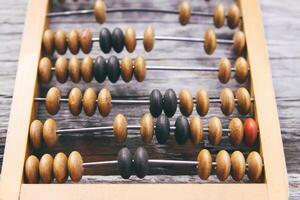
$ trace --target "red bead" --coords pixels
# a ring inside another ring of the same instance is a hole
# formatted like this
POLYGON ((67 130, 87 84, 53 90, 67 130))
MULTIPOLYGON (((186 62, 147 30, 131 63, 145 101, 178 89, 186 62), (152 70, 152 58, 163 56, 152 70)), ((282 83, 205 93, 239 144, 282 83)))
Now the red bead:
POLYGON ((254 119, 250 118, 247 118, 244 123, 244 140, 247 146, 254 146, 252 145, 256 142, 258 129, 257 125, 254 119))

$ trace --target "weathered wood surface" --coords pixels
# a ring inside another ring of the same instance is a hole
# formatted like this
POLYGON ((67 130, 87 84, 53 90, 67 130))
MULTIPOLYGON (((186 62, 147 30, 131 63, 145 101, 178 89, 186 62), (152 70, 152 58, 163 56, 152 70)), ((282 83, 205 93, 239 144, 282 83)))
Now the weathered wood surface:
MULTIPOLYGON (((293 0, 281 1, 261 0, 265 28, 271 62, 273 80, 276 92, 287 166, 289 175, 291 200, 300 196, 300 165, 299 152, 300 136, 298 131, 300 127, 299 113, 300 109, 300 91, 298 87, 300 71, 296 64, 300 59, 300 40, 298 36, 300 32, 300 26, 294 21, 300 17, 300 7, 298 2, 293 0), (284 97, 284 101, 279 99, 284 97)), ((0 11, 0 41, 2 45, 0 49, 0 60, 1 66, 0 81, 0 166, 1 166, 12 93, 13 89, 20 43, 27 1, 21 0, 17 2, 6 2, 1 4, 0 11)), ((111 90, 113 96, 135 96, 146 97, 152 89, 157 88, 163 91, 170 87, 174 88, 177 93, 184 87, 190 89, 194 95, 199 86, 206 88, 211 96, 218 96, 219 90, 225 87, 236 88, 242 86, 231 80, 229 84, 223 85, 218 82, 216 73, 174 72, 152 71, 148 73, 146 81, 142 83, 138 83, 134 80, 127 85, 122 81, 112 85, 108 80, 101 84, 95 82, 88 84, 84 83, 76 84, 69 82, 63 85, 58 84, 55 79, 48 85, 42 86, 44 92, 53 84, 60 87, 65 97, 71 88, 76 86, 82 89, 92 87, 98 90, 105 86, 111 90)), ((206 29, 212 26, 210 18, 193 17, 191 23, 184 27, 178 25, 177 16, 172 15, 129 13, 115 13, 108 15, 108 20, 104 26, 112 29, 117 26, 124 29, 130 25, 137 29, 137 35, 142 35, 144 29, 149 23, 154 26, 157 35, 163 35, 201 37, 206 29)), ((153 52, 146 54, 143 50, 142 43, 138 42, 137 51, 130 56, 134 57, 142 53, 149 60, 148 64, 162 64, 178 66, 215 66, 221 56, 236 57, 229 52, 230 48, 221 44, 213 56, 205 55, 201 44, 185 44, 173 42, 164 42, 158 41, 153 52)), ((75 134, 70 136, 64 136, 59 139, 59 145, 55 150, 43 149, 43 152, 52 152, 63 151, 67 153, 75 149, 82 153, 86 161, 101 159, 105 160, 113 158, 122 145, 117 145, 111 133, 103 134, 94 133, 83 136, 75 134)), ((73 117, 67 109, 67 105, 63 105, 60 112, 54 118, 59 122, 58 127, 63 128, 95 126, 100 125, 110 125, 116 113, 125 113, 129 123, 134 124, 139 123, 139 118, 144 112, 148 112, 147 105, 137 109, 135 106, 114 106, 112 112, 109 117, 104 119, 98 114, 88 119, 83 112, 79 117, 73 117)), ((193 159, 200 148, 204 146, 211 148, 207 141, 196 147, 189 144, 182 146, 176 145, 172 136, 168 145, 146 145, 151 157, 160 158, 187 159, 193 159)), ((63 18, 52 18, 50 27, 54 29, 63 28, 68 31, 74 26, 80 30, 84 27, 90 27, 95 35, 102 26, 95 23, 93 16, 74 17, 63 18)), ((129 5, 134 7, 145 6, 153 7, 176 8, 176 1, 141 1, 136 0, 125 3, 116 1, 107 2, 108 7, 125 7, 129 5)), ((133 151, 142 144, 137 132, 131 132, 126 144, 133 151)), ((194 10, 211 9, 219 1, 213 0, 209 3, 194 0, 192 4, 194 10)), ((191 170, 181 170, 173 167, 166 169, 156 168, 150 173, 175 174, 186 171, 190 174, 196 174, 191 170)), ((226 127, 228 123, 228 118, 223 116, 216 104, 204 120, 207 125, 207 119, 213 115, 220 115, 226 127)), ((95 170, 87 170, 86 174, 116 174, 116 171, 109 168, 95 170)), ((231 38, 233 32, 226 28, 216 30, 220 38, 231 38)), ((39 110, 39 118, 43 120, 50 116, 46 114, 43 103, 39 110)), ((220 147, 214 149, 225 148, 232 150, 225 137, 220 147)), ((177 181, 188 181, 197 182, 198 180, 188 176, 177 181)), ((100 51, 96 43, 91 55, 95 57, 100 51)), ((109 181, 113 179, 117 182, 119 178, 101 177, 101 181, 109 181)), ((84 181, 97 182, 97 177, 92 176, 92 178, 86 177, 84 181)), ((171 179, 166 176, 161 178, 158 182, 164 182, 171 179)), ((128 53, 124 51, 117 57, 122 57, 128 53)), ((241 147, 243 151, 247 151, 246 147, 241 147)), ((226 0, 227 5, 232 1, 226 0)), ((230 117, 237 116, 236 112, 230 117)), ((149 178, 150 182, 156 180, 149 178)), ((72 56, 68 52, 67 57, 72 56)), ((175 116, 171 122, 174 123, 175 116)))

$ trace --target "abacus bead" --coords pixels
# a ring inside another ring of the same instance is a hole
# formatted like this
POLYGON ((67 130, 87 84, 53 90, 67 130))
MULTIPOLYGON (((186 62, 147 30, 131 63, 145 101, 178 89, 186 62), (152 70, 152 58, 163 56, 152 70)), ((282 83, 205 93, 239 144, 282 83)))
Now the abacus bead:
POLYGON ((197 173, 198 171, 198 176, 203 180, 207 180, 211 173, 212 167, 212 158, 210 152, 206 149, 202 149, 198 154, 197 158, 198 164, 197 173))
POLYGON ((225 88, 221 91, 220 95, 221 103, 221 109, 224 115, 228 116, 228 115, 232 114, 235 105, 233 92, 229 88, 225 88))
POLYGON ((121 64, 121 76, 124 81, 124 82, 128 82, 132 79, 133 73, 133 63, 131 58, 127 56, 126 56, 122 59, 121 64))
POLYGON ((228 27, 232 29, 236 28, 238 26, 240 19, 240 13, 239 9, 235 3, 231 5, 230 6, 228 9, 227 19, 228 27))
POLYGON ((60 108, 60 101, 61 95, 59 89, 55 87, 51 87, 47 93, 46 97, 45 102, 46 109, 49 114, 53 115, 57 114, 60 108))
POLYGON ((68 72, 70 77, 72 81, 72 82, 76 83, 80 82, 81 76, 81 65, 80 61, 77 57, 73 57, 69 60, 68 67, 68 72))
POLYGON ((242 54, 246 44, 246 41, 244 33, 242 31, 238 31, 234 33, 233 38, 233 49, 236 54, 236 55, 240 55, 242 54))
POLYGON ((57 80, 61 83, 65 83, 67 81, 68 77, 68 61, 65 57, 59 56, 56 61, 55 66, 55 75, 57 80))
POLYGON ((79 182, 81 180, 83 173, 84 170, 82 165, 83 161, 81 156, 79 152, 75 151, 74 151, 69 155, 68 162, 68 171, 71 178, 73 182, 79 182))
POLYGON ((54 38, 54 42, 55 46, 56 49, 59 54, 65 54, 67 49, 67 45, 66 34, 64 30, 63 29, 59 29, 55 34, 54 38))
POLYGON ((97 22, 102 24, 103 23, 106 21, 106 6, 104 0, 96 0, 94 6, 94 14, 97 22))
POLYGON ((203 89, 201 89, 197 91, 196 96, 196 108, 197 112, 200 116, 204 116, 208 113, 209 109, 209 97, 207 91, 203 89))
POLYGON ((219 4, 215 7, 214 12, 213 21, 216 28, 222 28, 220 27, 224 26, 225 17, 225 13, 224 6, 221 4, 219 4))
POLYGON ((217 176, 220 181, 225 181, 228 177, 230 173, 231 167, 231 162, 229 154, 224 150, 222 150, 217 154, 216 159, 216 174, 217 176))
POLYGON ((190 126, 188 121, 186 117, 182 116, 180 116, 176 119, 175 126, 175 138, 177 143, 181 145, 185 144, 188 139, 190 136, 190 126))
POLYGON ((154 130, 154 123, 152 115, 148 113, 147 113, 143 115, 140 121, 140 126, 141 126, 140 130, 141 136, 142 141, 148 144, 152 143, 153 136, 154 130))
POLYGON ((144 33, 144 37, 143 42, 144 48, 146 52, 149 52, 153 49, 155 41, 155 34, 154 30, 152 26, 148 26, 145 30, 144 33))
POLYGON ((188 1, 185 0, 181 2, 178 8, 179 12, 179 21, 181 25, 185 25, 188 24, 189 20, 191 16, 191 7, 188 2, 188 1))
POLYGON ((82 61, 81 66, 81 73, 82 77, 85 82, 91 82, 93 78, 93 64, 94 66, 93 60, 90 56, 86 56, 82 61))
POLYGON ((248 75, 249 74, 248 65, 247 61, 242 57, 240 57, 236 60, 235 65, 235 78, 238 83, 243 83, 247 81, 248 75))
POLYGON ((112 31, 112 45, 114 50, 118 53, 119 53, 123 50, 124 46, 124 38, 123 31, 119 28, 118 27, 116 28, 112 31))
POLYGON ((111 32, 106 28, 102 28, 100 32, 99 37, 100 46, 101 50, 105 53, 109 53, 111 49, 112 45, 112 43, 111 32))
POLYGON ((80 40, 80 45, 82 52, 86 54, 90 53, 91 50, 93 45, 92 38, 92 33, 90 29, 86 28, 82 31, 82 32, 80 36, 79 42, 80 40))
POLYGON ((235 181, 239 181, 243 179, 245 172, 246 167, 245 163, 245 159, 243 155, 240 151, 234 151, 231 155, 231 163, 232 173, 232 177, 235 181))
POLYGON ((134 66, 134 73, 135 79, 139 82, 145 81, 144 80, 146 76, 146 62, 143 56, 139 56, 135 59, 134 66))
POLYGON ((153 117, 159 117, 157 116, 161 115, 163 107, 163 100, 162 95, 160 91, 156 89, 152 90, 152 91, 150 95, 150 107, 149 109, 153 117))
POLYGON ((191 92, 186 89, 182 89, 179 93, 179 107, 182 114, 187 117, 190 116, 193 110, 193 98, 191 92))
POLYGON ((97 56, 99 57, 96 57, 94 65, 94 69, 93 70, 95 78, 99 83, 101 83, 106 79, 107 73, 107 65, 106 60, 101 56, 97 56))
POLYGON ((254 145, 256 141, 257 137, 257 132, 258 128, 254 119, 250 118, 247 118, 244 123, 244 138, 246 145, 250 147, 254 145))
POLYGON ((249 113, 251 108, 251 102, 250 95, 247 89, 243 87, 241 87, 236 91, 235 95, 237 99, 238 110, 240 114, 245 115, 249 113))
POLYGON ((143 178, 147 175, 149 166, 149 161, 148 163, 149 157, 147 151, 142 147, 138 147, 134 155, 134 161, 133 163, 135 172, 137 177, 139 178, 143 178))
POLYGON ((48 154, 44 154, 41 158, 39 164, 39 170, 41 179, 43 183, 51 183, 53 179, 53 158, 52 156, 48 154))
POLYGON ((83 108, 87 116, 91 116, 94 115, 96 108, 96 102, 97 96, 95 92, 92 88, 87 88, 84 93, 83 98, 83 102, 82 100, 83 106, 83 108))
POLYGON ((77 30, 75 29, 73 29, 69 32, 68 37, 68 45, 69 49, 72 54, 77 54, 79 51, 79 34, 77 30))
POLYGON ((31 155, 26 159, 25 166, 25 176, 28 183, 38 183, 39 181, 39 161, 37 157, 33 155, 31 155))
POLYGON ((43 46, 43 48, 48 55, 49 55, 53 54, 54 50, 54 32, 50 29, 48 29, 44 31, 42 42, 43 46))
POLYGON ((231 66, 230 61, 226 58, 222 58, 219 63, 219 72, 218 77, 220 82, 224 84, 228 82, 230 80, 231 76, 231 66))
POLYGON ((108 59, 107 64, 107 73, 109 80, 113 83, 117 82, 119 79, 121 73, 119 60, 118 59, 116 56, 112 56, 108 59))
POLYGON ((230 121, 229 125, 230 135, 229 133, 229 138, 232 145, 237 146, 241 144, 243 140, 244 134, 244 130, 242 121, 238 118, 234 118, 230 121))
POLYGON ((208 136, 209 142, 213 145, 218 145, 220 143, 222 135, 222 124, 219 118, 217 117, 213 117, 209 120, 208 129, 208 136))
POLYGON ((70 111, 73 114, 71 115, 78 116, 80 114, 82 107, 82 93, 80 89, 76 87, 74 88, 70 91, 68 99, 68 103, 70 111))
POLYGON ((168 118, 163 114, 157 118, 156 124, 155 131, 156 138, 159 144, 165 144, 167 141, 169 137, 170 133, 170 123, 168 118))
POLYGON ((204 48, 205 52, 209 55, 213 54, 217 46, 216 40, 216 36, 215 32, 211 29, 207 29, 209 30, 205 32, 204 37, 204 48))
POLYGON ((30 127, 29 133, 30 141, 30 142, 34 149, 39 149, 41 147, 42 143, 42 133, 43 125, 41 121, 39 120, 35 120, 31 122, 30 127))
POLYGON ((110 92, 106 88, 102 88, 104 89, 101 89, 98 95, 98 109, 100 114, 104 117, 108 116, 111 110, 111 102, 112 98, 110 92))
POLYGON ((133 168, 132 155, 129 150, 128 148, 124 147, 119 151, 117 159, 118 163, 118 169, 120 174, 123 179, 128 179, 132 174, 133 168))
POLYGON ((47 57, 43 57, 39 62, 38 69, 39 78, 41 82, 45 83, 49 83, 51 81, 52 77, 52 71, 51 73, 52 64, 51 60, 47 57))
POLYGON ((44 122, 43 129, 43 137, 45 144, 46 142, 47 147, 51 148, 55 146, 57 142, 57 136, 56 131, 57 127, 56 122, 52 119, 48 119, 44 122))
POLYGON ((120 114, 118 114, 115 118, 113 124, 113 128, 114 134, 118 143, 122 143, 126 140, 127 134, 127 121, 124 115, 120 114))
POLYGON ((54 158, 53 165, 53 171, 55 178, 58 183, 63 183, 67 180, 68 176, 68 164, 67 166, 68 159, 66 155, 64 153, 60 152, 59 154, 58 152, 54 158))
POLYGON ((135 30, 131 27, 127 27, 129 28, 125 31, 124 37, 124 41, 127 51, 131 53, 135 50, 136 46, 136 34, 135 30))
POLYGON ((177 107, 177 97, 175 91, 172 89, 167 89, 164 94, 163 101, 163 108, 164 112, 167 117, 171 117, 176 113, 177 107))
POLYGON ((247 159, 248 169, 248 176, 250 180, 250 181, 254 182, 258 182, 261 176, 262 172, 263 165, 261 156, 257 152, 253 151, 248 155, 247 159))
POLYGON ((191 117, 190 126, 191 136, 191 140, 194 145, 198 145, 202 140, 203 136, 203 127, 201 119, 199 116, 193 116, 191 117))

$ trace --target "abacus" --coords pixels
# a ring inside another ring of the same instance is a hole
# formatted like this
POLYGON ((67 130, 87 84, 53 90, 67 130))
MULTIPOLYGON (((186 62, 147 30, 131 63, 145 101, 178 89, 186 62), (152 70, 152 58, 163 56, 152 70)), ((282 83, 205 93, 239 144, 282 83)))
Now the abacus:
POLYGON ((182 199, 288 199, 288 182, 275 98, 259 4, 258 0, 238 0, 230 5, 212 3, 214 8, 206 11, 204 7, 198 11, 186 1, 178 1, 178 7, 172 9, 130 6, 124 7, 97 0, 84 10, 51 10, 51 0, 29 0, 28 8, 8 129, 1 180, 1 198, 6 199, 157 199, 169 198, 182 199), (177 15, 182 29, 187 31, 199 17, 211 21, 195 35, 180 31, 175 34, 169 31, 157 32, 152 24, 136 28, 132 25, 107 27, 116 13, 144 13, 144 19, 153 15, 177 15), (197 60, 210 58, 211 63, 191 64, 176 58, 178 53, 172 57, 167 53, 167 49, 159 50, 164 59, 151 57, 158 48, 175 41, 179 50, 195 48, 197 52, 191 55, 197 60), (92 22, 80 32, 73 27, 69 32, 60 27, 55 30, 51 28, 51 20, 67 18, 71 16, 79 18, 84 15, 91 15, 92 22), (196 91, 187 89, 192 83, 184 80, 184 73, 193 74, 195 83, 212 73, 217 90, 204 84, 191 87, 196 91), (173 73, 167 81, 149 84, 153 78, 164 79, 165 72, 173 73), (143 90, 144 92, 129 93, 134 84, 134 90, 143 90), (81 117, 85 122, 72 125, 67 122, 77 123, 81 117), (48 117, 39 118, 41 111, 48 117), (169 79, 178 77, 175 84, 169 79), (227 29, 222 37, 221 29, 227 29), (167 58, 177 60, 169 63, 167 58), (167 84, 159 89, 159 84, 167 84), (63 84, 69 84, 66 90, 63 84), (198 45, 203 42, 203 49, 198 45), (139 44, 142 40, 143 48, 139 44))

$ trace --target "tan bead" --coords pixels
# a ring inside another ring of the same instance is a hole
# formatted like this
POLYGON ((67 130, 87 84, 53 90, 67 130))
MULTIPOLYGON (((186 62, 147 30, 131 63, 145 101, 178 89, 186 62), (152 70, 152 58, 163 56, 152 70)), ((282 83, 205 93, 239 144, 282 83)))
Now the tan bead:
POLYGON ((261 176, 263 169, 263 165, 261 156, 257 152, 253 151, 248 155, 247 159, 248 169, 248 176, 251 182, 258 182, 261 176))
POLYGON ((155 34, 154 30, 152 26, 149 26, 145 29, 144 34, 144 38, 143 42, 144 48, 146 52, 150 52, 153 49, 155 41, 155 34))
POLYGON ((208 113, 209 109, 209 97, 207 91, 203 89, 199 89, 196 94, 196 109, 198 113, 200 116, 204 116, 208 113))
POLYGON ((39 80, 44 83, 49 83, 51 81, 52 77, 52 71, 51 73, 52 64, 51 60, 47 57, 43 57, 39 62, 38 71, 39 76, 39 80))
POLYGON ((135 50, 136 46, 136 34, 135 30, 131 27, 128 27, 126 31, 125 32, 124 37, 124 41, 127 51, 131 53, 135 50))
POLYGON ((38 183, 39 181, 39 161, 37 157, 33 155, 31 155, 26 159, 24 173, 25 171, 25 176, 28 183, 38 183))
POLYGON ((80 40, 80 45, 82 52, 86 54, 90 53, 91 50, 93 45, 92 38, 92 33, 90 29, 86 28, 82 31, 82 32, 80 36, 79 42, 80 40))
POLYGON ((41 148, 42 142, 42 135, 43 125, 41 121, 39 120, 34 120, 32 123, 31 121, 30 128, 29 132, 30 142, 34 149, 38 149, 41 148))
POLYGON ((135 59, 134 66, 134 74, 135 78, 138 82, 142 82, 145 79, 146 75, 146 62, 143 56, 139 56, 135 59))
POLYGON ((229 138, 232 145, 237 146, 241 144, 243 140, 244 136, 244 130, 242 121, 238 118, 234 118, 230 121, 229 126, 230 131, 229 138))
POLYGON ((207 180, 211 173, 212 167, 212 159, 211 155, 209 151, 205 149, 202 149, 199 153, 197 157, 198 164, 197 173, 198 171, 198 176, 203 180, 207 180))
POLYGON ((55 146, 57 142, 57 136, 56 132, 57 128, 56 122, 52 119, 48 119, 44 122, 43 129, 43 136, 44 142, 45 142, 47 146, 51 148, 55 146))
POLYGON ((216 28, 220 28, 224 26, 225 18, 225 10, 223 5, 221 4, 219 4, 215 7, 214 12, 213 21, 216 28))
POLYGON ((93 78, 93 64, 94 66, 93 60, 90 56, 86 56, 82 61, 81 66, 81 73, 82 77, 85 82, 91 82, 93 78))
POLYGON ((217 145, 221 142, 222 134, 222 124, 219 118, 217 117, 213 117, 209 120, 208 129, 208 136, 209 142, 213 145, 217 145))
POLYGON ((72 81, 72 82, 76 83, 80 82, 81 76, 81 64, 79 59, 75 57, 73 57, 69 60, 68 67, 68 72, 70 77, 72 81))
POLYGON ((127 121, 124 115, 120 114, 118 114, 115 118, 113 124, 113 128, 114 134, 118 143, 122 143, 126 140, 127 134, 127 121))
POLYGON ((39 164, 39 170, 41 179, 43 183, 51 183, 53 179, 53 157, 49 154, 44 154, 41 158, 39 164))
POLYGON ((61 83, 65 83, 67 81, 68 77, 68 60, 64 57, 61 56, 57 58, 55 65, 55 75, 57 80, 61 83))
POLYGON ((54 38, 54 42, 55 46, 56 49, 59 54, 65 54, 67 49, 67 45, 66 34, 64 30, 63 29, 59 29, 55 34, 54 38))
POLYGON ((245 172, 246 167, 245 163, 245 159, 243 155, 240 151, 234 151, 231 155, 231 161, 232 177, 235 181, 239 181, 243 179, 245 172))
POLYGON ((53 165, 53 171, 55 178, 58 183, 62 183, 66 182, 66 181, 68 177, 68 164, 67 166, 68 159, 66 155, 64 153, 60 152, 59 154, 58 152, 54 158, 53 165))
POLYGON ((102 0, 96 0, 94 6, 94 14, 97 22, 101 24, 105 22, 106 20, 106 6, 104 1, 102 0))
POLYGON ((237 104, 238 110, 241 115, 245 115, 249 113, 251 108, 251 100, 250 95, 247 89, 243 87, 242 87, 238 89, 235 94, 237 100, 237 104))
POLYGON ((152 142, 154 131, 154 123, 152 115, 148 113, 144 114, 140 121, 141 128, 140 129, 140 130, 142 141, 148 144, 151 144, 152 142))
POLYGON ((240 11, 237 5, 235 3, 229 6, 231 7, 228 8, 227 19, 228 27, 232 29, 236 28, 239 24, 240 20, 240 11))
POLYGON ((48 90, 45 101, 45 105, 46 109, 49 114, 53 115, 57 114, 60 108, 60 102, 61 94, 59 89, 55 87, 53 87, 48 90))
POLYGON ((220 82, 224 84, 228 82, 230 80, 231 76, 231 65, 230 61, 226 58, 222 58, 219 63, 219 72, 218 77, 220 82))
POLYGON ((216 36, 215 32, 211 29, 207 29, 209 30, 205 32, 204 37, 204 48, 205 52, 209 55, 213 54, 217 46, 216 40, 216 36))
POLYGON ((79 182, 81 180, 83 173, 84 169, 82 165, 83 161, 81 156, 79 152, 75 151, 74 151, 69 155, 68 162, 68 171, 71 178, 73 182, 79 182))
POLYGON ((121 75, 122 79, 126 82, 128 82, 132 79, 133 73, 133 63, 131 58, 127 56, 126 56, 122 59, 121 64, 121 75))
POLYGON ((236 54, 237 55, 241 55, 243 52, 246 45, 246 39, 244 33, 242 31, 238 31, 234 33, 233 38, 233 49, 236 54))
POLYGON ((87 116, 91 116, 94 115, 96 108, 96 102, 97 96, 95 91, 91 88, 87 88, 84 93, 83 98, 83 102, 82 100, 83 106, 84 112, 85 112, 87 116))
POLYGON ((193 116, 191 117, 190 126, 191 136, 191 140, 194 145, 197 145, 202 141, 203 137, 203 127, 201 119, 199 116, 193 116))
POLYGON ((232 113, 234 110, 235 103, 234 96, 232 90, 228 88, 224 88, 221 92, 220 95, 221 105, 221 109, 224 115, 228 116, 228 115, 232 114, 232 113))
POLYGON ((69 49, 72 54, 77 54, 79 51, 79 34, 77 30, 75 29, 73 29, 69 32, 68 37, 68 45, 69 49))
POLYGON ((249 72, 248 68, 248 64, 246 60, 242 57, 240 57, 236 60, 235 65, 235 78, 238 83, 243 83, 247 81, 249 72))
POLYGON ((110 93, 108 89, 104 88, 102 89, 101 89, 98 95, 98 109, 100 114, 104 117, 108 116, 111 110, 111 102, 112 98, 110 93))
POLYGON ((180 3, 180 4, 178 8, 179 12, 179 21, 181 25, 185 25, 188 24, 189 20, 191 16, 191 6, 190 6, 188 1, 184 0, 180 3))
POLYGON ((82 98, 83 98, 81 90, 79 88, 75 87, 74 89, 73 87, 69 94, 68 101, 69 108, 72 115, 77 116, 81 113, 82 105, 82 98))
POLYGON ((186 89, 182 89, 179 94, 179 102, 180 100, 179 106, 180 110, 183 115, 188 117, 189 116, 190 116, 193 110, 193 98, 191 92, 186 89))
POLYGON ((46 29, 44 32, 42 42, 44 51, 49 55, 53 54, 54 50, 54 32, 50 29, 46 29))
POLYGON ((223 150, 219 151, 216 157, 216 174, 219 180, 221 181, 225 181, 228 177, 230 173, 231 167, 231 160, 229 155, 227 151, 223 150))

